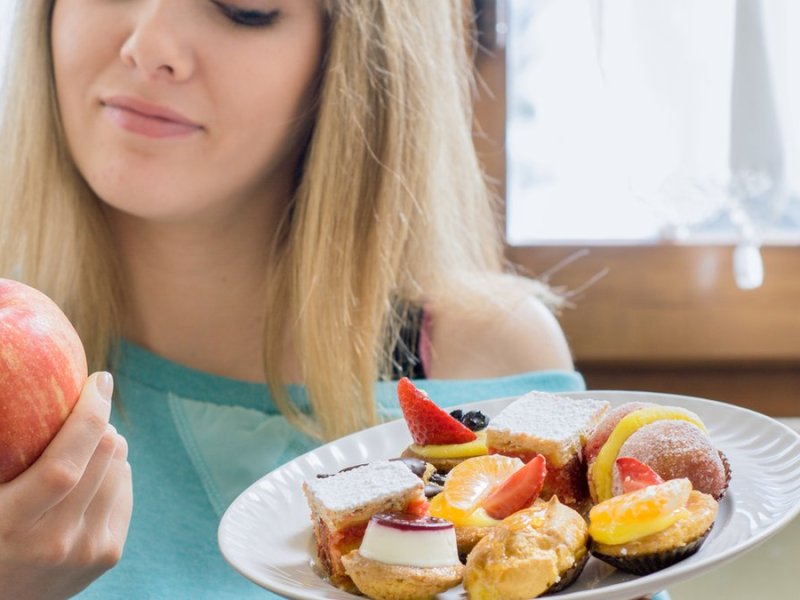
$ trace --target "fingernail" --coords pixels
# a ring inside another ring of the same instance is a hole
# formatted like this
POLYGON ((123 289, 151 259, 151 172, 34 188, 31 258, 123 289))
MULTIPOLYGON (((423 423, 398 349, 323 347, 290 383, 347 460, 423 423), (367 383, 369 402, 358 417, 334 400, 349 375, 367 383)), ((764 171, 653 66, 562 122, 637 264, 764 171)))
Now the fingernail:
POLYGON ((110 402, 112 397, 114 384, 112 375, 107 372, 100 372, 96 377, 95 384, 100 395, 105 399, 110 402))

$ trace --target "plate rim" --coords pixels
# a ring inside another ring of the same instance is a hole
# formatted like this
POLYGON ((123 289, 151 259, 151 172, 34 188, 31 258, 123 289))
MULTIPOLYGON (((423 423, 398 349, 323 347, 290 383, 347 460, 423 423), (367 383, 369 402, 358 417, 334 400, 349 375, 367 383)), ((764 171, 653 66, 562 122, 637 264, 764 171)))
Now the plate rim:
MULTIPOLYGON (((567 590, 553 597, 565 595, 576 600, 602 597, 597 592, 632 594, 650 593, 664 588, 669 584, 686 581, 718 567, 754 549, 785 527, 800 515, 800 493, 794 504, 784 515, 772 521, 743 543, 735 544, 729 548, 714 554, 713 559, 695 564, 685 565, 680 574, 661 571, 608 586, 571 592, 567 590)), ((396 418, 320 445, 271 470, 253 482, 226 508, 217 528, 217 542, 224 559, 235 571, 250 581, 270 591, 299 600, 315 600, 322 597, 313 590, 306 593, 263 575, 257 581, 239 564, 233 560, 226 549, 225 533, 234 512, 246 496, 251 493, 265 481, 277 478, 280 473, 290 470, 296 464, 306 462, 315 455, 328 449, 375 433, 375 431, 390 426, 395 427, 404 419, 396 418), (270 581, 268 586, 264 580, 270 581)), ((641 390, 592 389, 568 392, 552 392, 553 395, 577 398, 615 396, 618 403, 633 401, 623 399, 624 396, 637 396, 646 395, 657 400, 675 400, 697 402, 734 413, 746 413, 750 419, 762 420, 788 435, 787 446, 791 446, 792 442, 800 444, 800 433, 774 418, 754 410, 734 404, 698 396, 641 390)), ((525 394, 502 396, 447 406, 447 411, 469 406, 511 402, 525 394)), ((342 591, 328 583, 332 590, 342 591)))

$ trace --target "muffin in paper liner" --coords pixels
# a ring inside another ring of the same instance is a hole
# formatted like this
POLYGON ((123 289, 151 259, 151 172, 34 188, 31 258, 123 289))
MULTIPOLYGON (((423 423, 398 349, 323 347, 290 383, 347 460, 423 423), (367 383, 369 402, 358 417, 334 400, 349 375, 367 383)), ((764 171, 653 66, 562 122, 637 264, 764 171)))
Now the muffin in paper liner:
POLYGON ((725 482, 724 486, 720 492, 718 496, 715 496, 715 500, 719 501, 723 498, 728 489, 731 479, 732 474, 731 467, 730 463, 727 457, 722 451, 718 451, 719 456, 721 460, 724 469, 725 475, 725 482))
POLYGON ((697 552, 708 536, 713 527, 713 523, 701 536, 679 547, 650 554, 621 556, 604 554, 597 551, 595 542, 590 542, 590 549, 592 556, 609 564, 622 571, 637 575, 645 575, 650 574, 670 566, 687 558, 697 552))

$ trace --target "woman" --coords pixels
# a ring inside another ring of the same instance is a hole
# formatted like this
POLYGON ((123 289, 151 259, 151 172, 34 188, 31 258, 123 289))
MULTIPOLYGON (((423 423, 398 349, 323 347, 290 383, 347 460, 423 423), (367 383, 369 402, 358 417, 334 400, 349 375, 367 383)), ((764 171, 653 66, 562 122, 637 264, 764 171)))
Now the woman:
POLYGON ((403 373, 430 378, 424 387, 443 404, 539 390, 581 389, 563 334, 532 283, 503 273, 500 243, 490 200, 470 139, 469 47, 463 36, 469 21, 460 1, 321 0, 28 0, 20 3, 1 135, 8 149, 0 165, 2 270, 43 290, 63 307, 83 338, 92 368, 113 371, 118 402, 110 425, 111 374, 92 374, 71 417, 39 462, 0 490, 0 589, 14 597, 264 597, 264 592, 229 569, 217 552, 215 539, 219 515, 241 490, 265 472, 317 444, 397 415, 392 379, 403 373))

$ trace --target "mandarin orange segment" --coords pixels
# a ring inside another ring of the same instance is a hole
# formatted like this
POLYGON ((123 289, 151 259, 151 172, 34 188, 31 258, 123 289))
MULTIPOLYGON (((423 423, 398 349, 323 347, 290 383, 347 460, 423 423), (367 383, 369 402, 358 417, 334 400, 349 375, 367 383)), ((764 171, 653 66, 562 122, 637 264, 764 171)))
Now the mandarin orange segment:
POLYGON ((445 502, 457 511, 469 513, 476 509, 482 500, 490 494, 494 489, 511 475, 523 466, 523 462, 517 458, 512 458, 500 455, 487 455, 468 459, 462 462, 452 469, 448 475, 442 493, 445 502))
POLYGON ((589 513, 589 533, 594 540, 605 544, 620 544, 664 530, 686 515, 685 507, 692 489, 689 479, 674 479, 662 484, 654 485, 629 493, 614 497, 594 506, 589 513))

